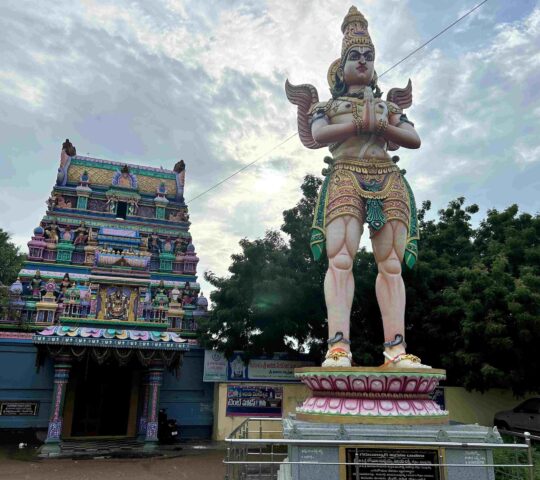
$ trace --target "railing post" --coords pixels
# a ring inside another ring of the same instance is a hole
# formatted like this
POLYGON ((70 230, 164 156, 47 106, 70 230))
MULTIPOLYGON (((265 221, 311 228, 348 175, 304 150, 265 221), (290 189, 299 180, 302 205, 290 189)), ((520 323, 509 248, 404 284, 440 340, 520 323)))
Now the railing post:
POLYGON ((230 473, 231 464, 229 463, 230 461, 230 448, 231 447, 227 446, 226 453, 226 469, 225 480, 231 480, 230 473))
POLYGON ((276 473, 276 468, 274 462, 275 461, 274 456, 274 446, 273 442, 270 446, 270 454, 271 468, 270 475, 271 473, 271 478, 275 478, 274 477, 277 472, 276 473))
POLYGON ((528 466, 529 476, 529 480, 534 480, 534 471, 533 454, 533 450, 531 441, 530 436, 530 432, 524 432, 525 444, 526 442, 527 448, 527 453, 529 468, 528 466))
MULTIPOLYGON (((438 461, 439 465, 445 463, 443 455, 442 450, 441 448, 438 448, 438 461)), ((449 473, 450 467, 448 466, 444 467, 444 468, 450 477, 450 471, 449 473)), ((442 467, 439 467, 439 471, 440 471, 442 467)))

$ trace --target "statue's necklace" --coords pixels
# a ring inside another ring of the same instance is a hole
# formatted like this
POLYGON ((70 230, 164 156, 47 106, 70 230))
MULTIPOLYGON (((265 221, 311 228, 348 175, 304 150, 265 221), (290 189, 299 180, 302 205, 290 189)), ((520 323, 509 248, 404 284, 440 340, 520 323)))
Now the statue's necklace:
POLYGON ((349 93, 345 95, 344 94, 344 98, 348 98, 347 97, 351 98, 364 99, 364 91, 359 91, 357 92, 349 93))

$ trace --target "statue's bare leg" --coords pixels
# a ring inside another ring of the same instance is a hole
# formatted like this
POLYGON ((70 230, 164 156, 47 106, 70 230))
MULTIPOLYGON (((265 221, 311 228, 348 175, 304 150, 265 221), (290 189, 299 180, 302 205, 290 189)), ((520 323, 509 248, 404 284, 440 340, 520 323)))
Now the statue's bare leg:
MULTIPOLYGON (((403 259, 407 238, 407 227, 401 221, 391 220, 377 233, 372 238, 373 251, 379 272, 376 281, 376 294, 382 317, 385 342, 393 342, 399 334, 404 341, 405 338, 405 325, 404 320, 406 299, 404 283, 401 275, 402 271, 401 266, 403 259)), ((399 354, 405 354, 405 341, 394 346, 385 346, 385 357, 400 359, 399 354)), ((394 363, 398 366, 406 368, 413 367, 424 367, 419 361, 415 361, 413 356, 406 356, 394 363)))
MULTIPOLYGON (((350 314, 354 293, 354 280, 352 269, 355 255, 357 251, 363 229, 362 225, 356 217, 345 215, 332 220, 326 227, 326 246, 329 264, 324 283, 324 291, 328 314, 329 339, 336 338, 336 333, 341 332, 345 340, 349 340, 350 328, 350 314)), ((331 348, 341 348, 350 353, 350 345, 346 342, 340 341, 333 343, 331 348)), ((333 365, 332 361, 328 359, 322 366, 333 365)), ((334 363, 342 365, 346 361, 334 363)))

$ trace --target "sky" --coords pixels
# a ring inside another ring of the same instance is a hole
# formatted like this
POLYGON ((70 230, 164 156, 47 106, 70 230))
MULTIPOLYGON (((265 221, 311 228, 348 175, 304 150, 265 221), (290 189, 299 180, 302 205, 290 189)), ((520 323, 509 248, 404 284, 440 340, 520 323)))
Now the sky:
MULTIPOLYGON (((265 154, 296 131, 296 107, 288 103, 283 89, 286 77, 294 84, 309 83, 317 88, 321 100, 328 100, 327 67, 341 54, 341 22, 352 3, 366 16, 376 51, 376 70, 381 73, 476 5, 481 0, 360 0, 271 0, 265 1, 185 0, 122 1, 118 0, 40 1, 4 0, 0 8, 0 224, 26 252, 26 243, 45 212, 45 203, 54 184, 63 140, 69 137, 81 155, 171 169, 180 158, 186 162, 186 195, 192 223, 191 231, 200 261, 199 279, 206 294, 210 287, 201 277, 206 270, 225 276, 240 239, 262 237, 267 229, 280 229, 283 210, 293 207, 301 197, 300 186, 306 174, 320 175, 327 149, 306 150, 296 136, 269 154, 265 154), (259 161, 219 187, 190 203, 191 199, 262 155, 259 161)), ((432 201, 432 215, 460 195, 481 208, 475 219, 479 222, 489 208, 503 209, 516 202, 522 211, 537 214, 540 204, 540 2, 490 0, 463 21, 379 80, 383 92, 412 80, 414 101, 407 113, 423 140, 420 150, 399 149, 400 167, 406 169, 419 206, 426 199, 432 201)))

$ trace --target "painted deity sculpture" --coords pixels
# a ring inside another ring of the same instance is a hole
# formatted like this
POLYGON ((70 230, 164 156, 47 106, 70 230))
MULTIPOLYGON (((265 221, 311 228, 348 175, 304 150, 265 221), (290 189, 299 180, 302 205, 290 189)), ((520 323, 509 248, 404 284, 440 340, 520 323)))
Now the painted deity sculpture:
POLYGON ((33 278, 32 278, 30 283, 32 291, 32 294, 34 298, 40 298, 41 295, 41 291, 45 282, 42 278, 39 270, 36 270, 36 271, 33 278))
POLYGON ((115 291, 110 293, 107 297, 106 310, 106 318, 111 319, 126 320, 128 316, 128 311, 129 297, 123 293, 119 286, 115 291))
POLYGON ((53 220, 50 225, 45 228, 45 238, 46 238, 48 242, 54 243, 58 243, 60 235, 60 229, 55 220, 53 220))
POLYGON ((85 245, 88 239, 89 231, 87 227, 86 228, 86 223, 83 221, 74 232, 75 237, 73 243, 76 245, 85 245))
POLYGON ((73 284, 70 278, 69 273, 65 273, 60 285, 60 292, 64 295, 65 295, 68 289, 72 287, 73 284))
POLYGON ((388 152, 401 147, 416 149, 420 147, 420 138, 402 110, 412 105, 412 88, 410 80, 405 89, 392 88, 384 101, 377 85, 377 75, 374 69, 375 49, 368 32, 368 21, 355 7, 351 7, 342 24, 343 37, 341 55, 329 68, 328 77, 332 98, 326 102, 319 102, 317 90, 311 85, 294 86, 286 81, 286 92, 290 101, 298 107, 298 123, 300 139, 305 146, 312 149, 328 146, 333 157, 324 159, 331 167, 323 171, 326 177, 320 191, 311 232, 311 246, 314 256, 317 260, 326 248, 329 265, 324 283, 324 292, 328 315, 329 336, 327 353, 323 366, 350 366, 352 357, 350 351, 350 314, 354 292, 353 264, 365 223, 369 226, 374 255, 378 266, 376 294, 383 321, 385 365, 400 368, 423 368, 419 358, 406 353, 404 337, 405 288, 401 275, 401 266, 403 259, 409 267, 413 267, 417 254, 416 211, 413 194, 406 180, 388 152))
POLYGON ((62 240, 67 242, 71 242, 73 237, 71 230, 71 226, 67 225, 64 230, 62 234, 62 240))

